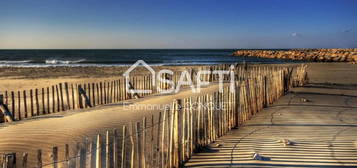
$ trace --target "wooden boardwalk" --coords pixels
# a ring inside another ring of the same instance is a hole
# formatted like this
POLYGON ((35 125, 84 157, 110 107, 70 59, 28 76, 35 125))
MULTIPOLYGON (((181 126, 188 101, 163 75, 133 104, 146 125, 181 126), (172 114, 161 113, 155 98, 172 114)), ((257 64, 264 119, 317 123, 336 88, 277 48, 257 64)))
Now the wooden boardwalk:
POLYGON ((232 131, 204 149, 200 152, 196 154, 184 165, 188 167, 340 167, 344 166, 349 167, 357 167, 357 86, 344 84, 311 84, 301 88, 296 88, 289 94, 285 96, 268 108, 259 113, 241 127, 232 131), (257 153, 261 156, 266 157, 262 160, 253 160, 253 153, 257 153), (281 141, 284 139, 288 140, 294 144, 286 146, 281 141))

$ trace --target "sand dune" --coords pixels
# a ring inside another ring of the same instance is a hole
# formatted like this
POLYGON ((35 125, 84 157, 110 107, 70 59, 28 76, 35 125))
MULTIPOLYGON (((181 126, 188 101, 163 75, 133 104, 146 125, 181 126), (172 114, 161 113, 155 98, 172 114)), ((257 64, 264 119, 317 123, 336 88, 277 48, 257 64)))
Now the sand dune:
MULTIPOLYGON (((133 100, 100 106, 90 109, 71 111, 64 113, 59 113, 43 116, 33 119, 25 120, 8 124, 4 124, 0 126, 0 153, 9 152, 17 152, 19 153, 28 152, 30 164, 34 164, 37 149, 42 149, 46 153, 51 151, 53 146, 58 146, 63 152, 64 144, 69 143, 73 148, 77 141, 81 142, 87 137, 93 137, 98 133, 103 133, 107 130, 116 128, 121 129, 122 125, 129 123, 131 121, 140 121, 143 116, 149 116, 152 114, 158 114, 160 110, 152 109, 145 110, 128 108, 129 105, 134 105, 138 106, 146 104, 159 105, 170 104, 175 99, 182 98, 186 98, 190 96, 195 96, 209 92, 214 91, 218 89, 218 85, 215 84, 206 88, 203 88, 201 94, 194 94, 189 90, 185 90, 177 94, 160 96, 156 95, 149 96, 141 99, 133 100), (122 105, 126 103, 126 108, 122 105)), ((44 163, 48 163, 49 156, 44 156, 44 163)))

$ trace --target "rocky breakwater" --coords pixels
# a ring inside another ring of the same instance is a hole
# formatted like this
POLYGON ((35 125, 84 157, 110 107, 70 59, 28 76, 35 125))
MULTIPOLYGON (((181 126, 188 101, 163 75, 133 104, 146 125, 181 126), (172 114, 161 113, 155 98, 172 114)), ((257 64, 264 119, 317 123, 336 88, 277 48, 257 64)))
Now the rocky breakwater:
POLYGON ((283 59, 298 60, 302 60, 318 62, 357 62, 357 49, 293 49, 291 50, 238 50, 233 53, 233 55, 238 56, 247 56, 267 58, 283 59))

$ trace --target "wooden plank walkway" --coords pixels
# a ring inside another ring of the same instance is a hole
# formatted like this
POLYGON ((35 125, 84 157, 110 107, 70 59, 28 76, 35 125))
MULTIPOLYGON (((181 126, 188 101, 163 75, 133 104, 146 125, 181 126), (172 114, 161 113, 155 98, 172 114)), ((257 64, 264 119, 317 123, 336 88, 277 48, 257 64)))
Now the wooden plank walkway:
POLYGON ((213 144, 193 156, 185 166, 190 167, 340 167, 344 166, 349 167, 357 167, 357 86, 344 84, 312 84, 305 87, 293 89, 293 92, 285 96, 268 108, 259 113, 239 129, 233 130, 227 135, 220 138, 213 144), (258 153, 267 160, 253 160, 253 153, 258 153), (285 146, 280 140, 287 139, 294 144, 285 146))

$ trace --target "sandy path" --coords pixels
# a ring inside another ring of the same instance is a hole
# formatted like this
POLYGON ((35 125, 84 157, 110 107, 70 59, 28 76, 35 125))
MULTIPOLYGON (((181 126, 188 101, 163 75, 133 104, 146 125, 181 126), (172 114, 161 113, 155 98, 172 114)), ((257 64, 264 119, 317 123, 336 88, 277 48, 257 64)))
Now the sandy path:
POLYGON ((212 144, 203 151, 194 155, 185 166, 190 167, 337 167, 346 166, 357 167, 357 148, 354 144, 357 140, 357 86, 352 83, 357 84, 355 76, 357 66, 348 64, 318 64, 309 68, 310 76, 314 84, 307 85, 306 87, 293 89, 293 92, 285 96, 268 108, 259 113, 239 129, 231 131, 228 135, 221 137, 217 142, 222 145, 217 148, 216 144, 212 144), (256 152, 271 159, 270 161, 263 161, 253 160, 252 155, 256 152), (278 142, 281 139, 288 139, 296 144, 289 146, 284 147, 283 144, 278 142), (301 97, 310 100, 310 102, 302 102, 301 97), (329 83, 336 83, 332 85, 329 83))
MULTIPOLYGON (((64 113, 57 113, 57 114, 41 116, 36 119, 25 120, 6 125, 2 124, 0 127, 0 153, 9 152, 16 152, 20 154, 23 152, 28 152, 30 164, 34 164, 33 163, 37 149, 42 149, 45 153, 49 153, 52 149, 53 146, 58 146, 60 151, 63 151, 64 144, 69 143, 73 148, 77 141, 84 141, 84 137, 93 137, 99 132, 103 133, 105 130, 110 129, 117 128, 121 130, 123 124, 126 124, 131 121, 140 121, 143 116, 148 116, 152 114, 157 114, 161 110, 153 109, 144 110, 129 108, 129 105, 144 105, 146 104, 157 105, 161 108, 165 104, 171 104, 173 99, 186 98, 190 96, 195 96, 218 90, 218 85, 215 84, 203 89, 200 94, 192 93, 191 90, 186 90, 182 91, 177 94, 160 96, 156 95, 149 96, 142 99, 127 101, 125 108, 122 103, 112 104, 97 107, 80 111, 72 111, 64 113)), ((48 162, 49 156, 44 156, 44 163, 48 162)))

